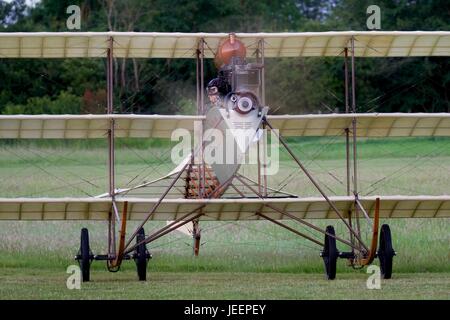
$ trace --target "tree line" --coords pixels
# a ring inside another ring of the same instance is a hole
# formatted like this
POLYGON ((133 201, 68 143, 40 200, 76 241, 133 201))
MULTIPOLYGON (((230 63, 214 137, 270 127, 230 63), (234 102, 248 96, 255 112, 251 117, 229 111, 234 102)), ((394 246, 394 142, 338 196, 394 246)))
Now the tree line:
MULTIPOLYGON (((81 7, 81 31, 228 32, 284 32, 350 30, 366 30, 366 8, 373 3, 381 8, 381 30, 450 30, 450 10, 446 0, 369 0, 289 0, 279 1, 215 0, 41 0, 30 7, 24 0, 0 1, 0 32, 66 31, 67 6, 75 4, 81 7)), ((105 113, 106 103, 105 59, 0 59, 0 113, 11 114, 105 113)), ((357 79, 357 112, 450 112, 449 94, 450 90, 450 59, 443 57, 419 57, 415 58, 384 58, 356 59, 357 79)), ((114 108, 117 113, 195 114, 195 59, 129 59, 115 58, 114 63, 114 108)), ((273 112, 281 114, 323 113, 344 111, 343 58, 327 58, 266 59, 267 102, 273 112)), ((212 61, 206 60, 205 79, 214 78, 216 71, 212 61)))

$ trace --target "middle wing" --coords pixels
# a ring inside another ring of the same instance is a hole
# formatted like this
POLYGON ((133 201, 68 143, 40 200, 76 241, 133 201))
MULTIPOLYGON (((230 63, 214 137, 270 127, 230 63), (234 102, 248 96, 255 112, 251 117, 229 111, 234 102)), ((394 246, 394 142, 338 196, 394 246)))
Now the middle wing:
MULTIPOLYGON (((129 115, 0 115, 0 139, 67 139, 106 138, 111 119, 115 121, 115 135, 119 138, 125 137, 136 138, 170 138, 173 130, 180 128, 192 131, 194 127, 194 122, 205 118, 201 116, 136 115, 129 115)), ((358 114, 283 115, 277 116, 268 116, 267 119, 275 129, 278 129, 283 136, 333 136, 344 134, 346 128, 352 128, 352 118, 356 118, 357 130, 357 135, 361 137, 398 137, 421 136, 450 136, 450 113, 362 113, 358 114)))
POLYGON ((114 120, 115 126, 115 136, 119 138, 129 137, 134 138, 170 138, 173 130, 180 128, 192 131, 195 120, 200 120, 203 118, 196 116, 140 115, 125 114, 117 115, 0 115, 0 139, 76 139, 107 138, 111 120, 114 120))

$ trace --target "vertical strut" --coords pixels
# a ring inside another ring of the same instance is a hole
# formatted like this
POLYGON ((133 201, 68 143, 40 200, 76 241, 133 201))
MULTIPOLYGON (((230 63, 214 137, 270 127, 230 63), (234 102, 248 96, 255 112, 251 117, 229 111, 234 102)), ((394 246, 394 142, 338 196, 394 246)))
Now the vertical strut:
MULTIPOLYGON (((201 64, 200 56, 201 58, 200 42, 197 47, 196 54, 196 97, 197 115, 202 115, 202 111, 201 92, 202 91, 201 86, 200 74, 201 64)), ((197 168, 199 176, 199 178, 198 182, 200 185, 198 189, 198 193, 200 194, 202 190, 201 189, 201 182, 202 184, 201 176, 201 172, 200 163, 197 163, 197 168)), ((191 164, 194 169, 194 165, 198 159, 195 158, 193 152, 192 157, 191 164)), ((200 135, 201 129, 198 133, 198 131, 194 130, 194 135, 200 135)), ((194 138, 198 138, 197 141, 201 141, 202 137, 197 137, 197 136, 194 138)), ((195 125, 194 128, 196 128, 195 125)))
MULTIPOLYGON (((201 141, 200 160, 199 166, 200 184, 200 192, 202 199, 205 195, 205 187, 206 183, 205 176, 204 150, 204 143, 203 139, 204 131, 204 120, 202 120, 201 132, 200 143, 201 141)), ((200 41, 200 114, 203 115, 205 114, 204 93, 204 40, 203 37, 200 41)))
POLYGON ((345 128, 346 151, 346 190, 347 196, 349 196, 351 192, 350 164, 350 140, 349 136, 350 132, 349 133, 349 128, 345 128))
POLYGON ((200 220, 196 219, 192 221, 193 225, 193 231, 192 229, 193 239, 193 252, 194 256, 198 256, 199 254, 200 244, 201 236, 201 232, 199 226, 199 221, 200 220))
MULTIPOLYGON (((350 178, 350 157, 349 136, 349 129, 348 126, 345 130, 346 136, 346 174, 347 182, 346 180, 347 195, 349 196, 351 191, 350 178)), ((343 49, 345 53, 344 62, 344 67, 345 87, 345 113, 349 114, 349 103, 348 82, 348 48, 343 49)))
POLYGON ((258 191, 260 195, 261 193, 261 163, 260 154, 261 150, 260 145, 260 139, 258 139, 257 144, 257 175, 258 191))
MULTIPOLYGON (((114 164, 115 160, 114 139, 114 120, 110 118, 110 125, 108 133, 108 146, 109 154, 108 159, 109 181, 109 193, 110 197, 114 197, 115 187, 115 171, 114 164)), ((107 53, 107 114, 112 116, 113 112, 113 68, 112 64, 113 60, 113 39, 112 36, 109 40, 109 47, 107 53)))
POLYGON ((267 137, 266 121, 263 121, 263 133, 262 137, 263 141, 262 143, 263 147, 263 160, 262 164, 263 170, 263 187, 264 194, 263 192, 263 197, 267 197, 268 193, 267 192, 267 142, 268 144, 267 137))
MULTIPOLYGON (((267 197, 268 193, 267 192, 267 167, 266 169, 267 163, 267 143, 268 143, 267 139, 265 122, 263 122, 263 133, 262 137, 263 151, 263 159, 262 163, 263 171, 263 185, 264 183, 263 192, 263 197, 267 197)), ((264 107, 266 105, 265 100, 265 52, 264 39, 259 39, 259 49, 262 67, 261 72, 261 103, 264 107)), ((258 164, 260 167, 259 151, 260 153, 259 146, 259 140, 258 143, 258 164)), ((260 176, 258 176, 259 180, 259 186, 260 184, 260 176)))
MULTIPOLYGON (((353 171, 354 177, 353 186, 355 197, 358 193, 357 182, 357 144, 356 121, 356 117, 354 116, 352 120, 353 145, 353 171)), ((356 112, 356 90, 355 67, 355 62, 354 41, 354 37, 352 37, 351 40, 352 53, 351 62, 352 68, 351 66, 352 72, 351 76, 352 90, 352 111, 355 115, 356 112)))
POLYGON ((261 62, 262 66, 261 75, 261 102, 263 106, 267 105, 265 103, 265 54, 264 49, 265 51, 264 43, 264 39, 260 39, 262 40, 259 40, 259 44, 261 56, 261 62))
MULTIPOLYGON (((356 120, 355 115, 352 119, 352 129, 353 143, 352 141, 353 149, 353 193, 355 197, 355 206, 354 204, 355 211, 357 231, 359 236, 361 236, 360 228, 359 213, 358 207, 356 203, 356 199, 358 198, 358 191, 357 160, 357 143, 356 120)), ((356 89, 355 66, 355 57, 354 37, 351 38, 351 75, 352 97, 352 111, 354 115, 356 112, 356 89)))
POLYGON ((201 114, 200 99, 200 82, 199 78, 200 70, 200 52, 199 48, 197 48, 196 53, 196 101, 197 111, 197 115, 199 115, 201 114))
MULTIPOLYGON (((204 92, 204 40, 202 37, 197 53, 197 85, 198 91, 197 95, 198 101, 197 99, 198 108, 197 113, 200 115, 205 115, 206 111, 205 109, 204 92)), ((199 184, 199 194, 200 198, 204 198, 206 195, 206 171, 204 159, 204 139, 203 141, 205 120, 202 120, 201 129, 199 140, 201 144, 200 149, 200 160, 198 164, 199 184)), ((199 219, 193 219, 193 248, 194 256, 198 256, 199 254, 201 234, 199 223, 199 219)))
MULTIPOLYGON (((351 171, 350 164, 350 131, 348 126, 345 130, 346 155, 346 191, 348 197, 351 193, 351 174, 350 169, 351 171)), ((344 50, 344 82, 345 90, 344 88, 345 100, 345 112, 347 115, 350 111, 349 100, 349 94, 348 90, 349 86, 348 75, 348 49, 347 46, 344 50)), ((348 211, 348 220, 350 227, 353 227, 352 222, 352 210, 351 207, 348 211)), ((350 242, 354 245, 354 236, 350 231, 350 242)), ((352 252, 354 252, 354 248, 352 246, 352 252)), ((350 260, 351 265, 353 262, 353 260, 350 260)))
POLYGON ((201 113, 202 115, 205 114, 204 105, 204 40, 203 37, 200 41, 200 49, 199 47, 200 55, 200 101, 201 113))
MULTIPOLYGON (((108 134, 108 175, 109 185, 108 191, 113 203, 115 200, 115 156, 114 133, 114 120, 110 119, 108 134)), ((107 59, 107 114, 109 115, 113 114, 113 39, 111 36, 108 40, 107 59)), ((111 207, 111 211, 109 215, 108 240, 109 255, 115 255, 116 245, 116 235, 115 230, 116 216, 115 207, 112 203, 111 207)))
MULTIPOLYGON (((261 153, 260 155, 261 150, 260 146, 261 142, 261 139, 258 139, 257 144, 257 175, 258 191, 260 195, 262 193, 261 186, 262 181, 261 180, 261 153)), ((256 55, 257 63, 258 63, 262 64, 261 55, 261 39, 258 43, 258 47, 256 51, 256 55)), ((262 75, 263 71, 261 69, 261 81, 259 91, 259 98, 262 103, 263 100, 263 91, 264 85, 262 79, 262 75)))

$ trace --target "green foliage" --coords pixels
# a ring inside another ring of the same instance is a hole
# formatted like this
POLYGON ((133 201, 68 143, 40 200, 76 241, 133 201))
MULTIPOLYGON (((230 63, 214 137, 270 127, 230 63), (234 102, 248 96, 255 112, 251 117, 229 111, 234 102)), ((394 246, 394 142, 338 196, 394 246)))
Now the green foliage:
POLYGON ((53 101, 49 96, 39 97, 35 97, 29 98, 25 104, 19 104, 15 105, 11 104, 6 105, 4 110, 4 114, 74 114, 79 114, 81 107, 81 99, 78 97, 65 91, 61 91, 59 95, 53 101))
POLYGON ((372 0, 342 0, 336 2, 336 6, 333 10, 333 13, 328 21, 330 27, 337 30, 366 30, 366 8, 370 5, 376 4, 380 7, 381 15, 381 26, 382 30, 400 30, 404 31, 427 30, 431 31, 438 30, 448 31, 450 22, 450 13, 448 9, 448 1, 444 0, 379 0, 375 2, 372 0))
MULTIPOLYGON (((29 9, 23 0, 8 2, 0 0, 0 28, 7 32, 20 31, 66 31, 67 7, 70 3, 80 5, 82 16, 81 31, 106 31, 215 32, 276 32, 299 31, 366 30, 366 7, 374 3, 370 0, 288 0, 280 1, 216 0, 162 0, 142 1, 42 0, 29 9)), ((357 83, 357 111, 362 112, 449 112, 450 64, 447 58, 433 57, 409 58, 356 59, 357 83)), ((191 101, 195 101, 195 59, 115 59, 114 64, 114 101, 116 113, 152 113, 171 114, 196 113, 191 101)), ((344 75, 342 57, 328 58, 268 59, 266 68, 267 100, 272 112, 292 114, 345 111, 343 80, 344 75)), ((5 81, 0 81, 0 113, 9 112, 28 104, 31 98, 47 97, 54 101, 63 90, 80 98, 90 91, 96 95, 105 85, 105 62, 99 59, 62 59, 48 60, 17 59, 0 61, 0 73, 5 81)), ((450 17, 446 0, 401 0, 397 1, 381 0, 375 3, 381 7, 381 30, 450 30, 450 17)), ((84 113, 104 113, 103 100, 97 96, 94 103, 79 109, 84 113)), ((207 60, 205 66, 205 81, 214 77, 217 71, 211 61, 207 60)), ((54 110, 50 113, 67 112, 71 108, 54 110)))
POLYGON ((196 101, 189 99, 184 98, 180 100, 179 105, 180 114, 194 115, 197 114, 197 110, 196 101))
POLYGON ((343 82, 338 79, 341 72, 336 58, 306 58, 304 59, 272 59, 267 62, 266 84, 267 88, 266 93, 269 106, 278 113, 282 114, 311 113, 316 113, 319 111, 330 112, 334 112, 338 107, 340 111, 345 110, 344 103, 344 93, 341 87, 343 82))

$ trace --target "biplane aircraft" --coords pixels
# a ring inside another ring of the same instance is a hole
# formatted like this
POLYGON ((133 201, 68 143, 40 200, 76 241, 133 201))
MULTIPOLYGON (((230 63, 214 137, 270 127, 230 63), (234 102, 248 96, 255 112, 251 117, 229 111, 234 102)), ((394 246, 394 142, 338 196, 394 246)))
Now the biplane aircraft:
POLYGON ((358 192, 357 143, 359 137, 450 136, 450 113, 356 113, 355 58, 411 57, 416 56, 450 56, 450 32, 349 32, 286 33, 155 33, 133 32, 24 33, 0 33, 0 58, 106 58, 107 68, 107 114, 101 115, 0 115, 0 139, 107 139, 109 188, 106 194, 85 198, 0 198, 0 220, 102 220, 108 222, 108 252, 101 254, 91 252, 88 229, 81 229, 81 243, 77 256, 84 281, 90 281, 90 265, 95 260, 106 260, 108 271, 117 271, 124 260, 135 260, 139 280, 146 280, 147 264, 151 256, 147 245, 169 233, 190 225, 195 256, 200 252, 201 221, 252 220, 267 220, 314 243, 320 249, 327 279, 335 279, 337 258, 344 258, 352 268, 364 267, 379 259, 382 274, 385 279, 391 278, 394 252, 389 224, 379 224, 382 218, 423 218, 450 217, 450 196, 360 196, 358 192), (239 134, 232 133, 237 154, 231 163, 208 163, 203 155, 207 141, 203 135, 184 160, 172 171, 158 180, 168 180, 169 184, 159 197, 132 196, 135 190, 144 190, 156 180, 124 189, 117 188, 115 181, 115 139, 126 137, 147 139, 156 137, 170 138, 173 130, 181 128, 193 133, 196 122, 200 124, 200 134, 209 129, 225 130, 246 129, 248 139, 240 140, 239 134), (197 63, 197 102, 198 114, 194 116, 115 114, 113 108, 113 58, 194 58, 197 63), (265 59, 280 57, 293 58, 327 56, 342 57, 345 70, 344 79, 346 114, 269 115, 265 99, 265 59), (342 133, 346 138, 346 160, 347 194, 342 196, 328 196, 324 189, 289 146, 284 137, 300 136, 328 136, 342 133), (278 192, 267 184, 266 153, 258 151, 257 178, 252 180, 239 172, 239 160, 255 145, 262 149, 266 148, 260 133, 265 129, 274 133, 280 144, 322 196, 312 197, 278 192), (204 75, 204 59, 215 59, 218 70, 217 81, 206 90, 204 75), (343 225, 348 234, 339 236, 331 225, 324 229, 313 224, 314 219, 334 219, 343 225), (144 226, 151 220, 170 221, 151 235, 145 235, 144 226), (363 222, 371 228, 371 242, 364 241, 361 232, 363 222), (129 220, 140 221, 136 230, 126 230, 129 220), (206 102, 206 95, 218 95, 213 104, 206 102), (323 237, 323 242, 305 232, 306 229, 323 237), (287 219, 296 222, 301 229, 285 224, 287 219), (346 252, 337 250, 337 242, 349 248, 346 252), (237 181, 247 189, 246 194, 234 185, 237 181), (236 196, 228 196, 231 189, 236 196), (168 196, 177 190, 177 196, 168 196))

